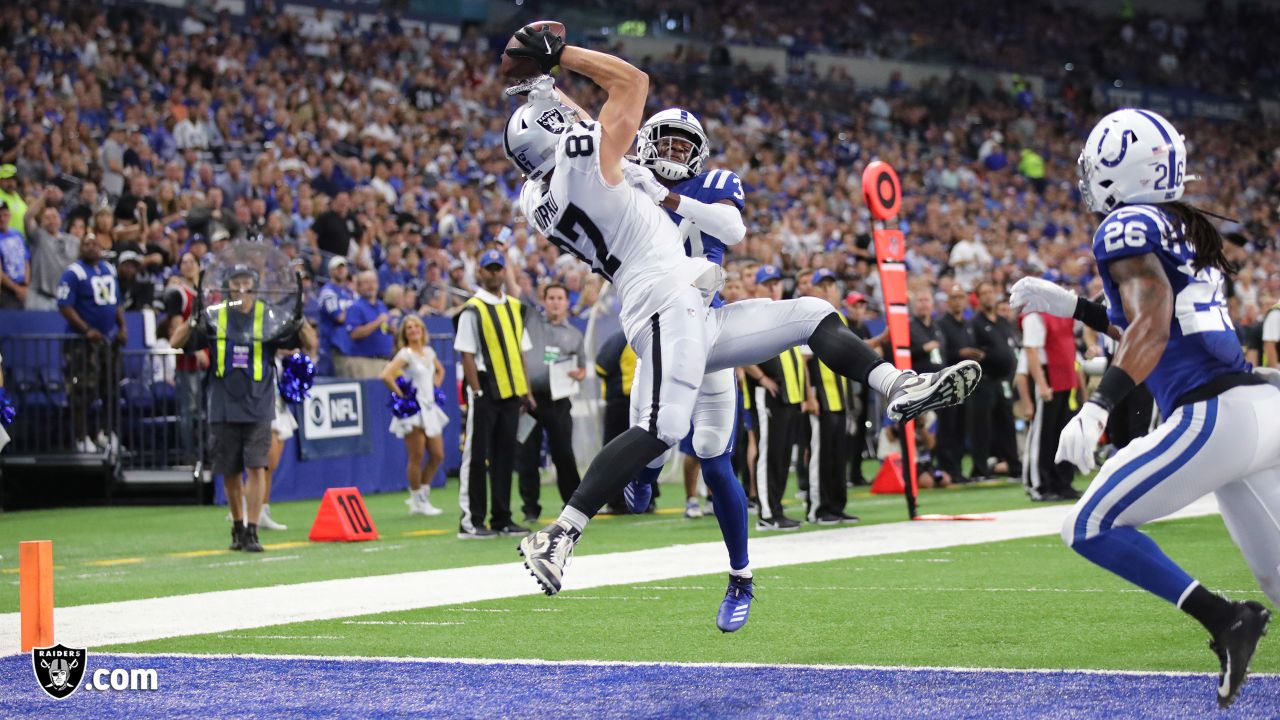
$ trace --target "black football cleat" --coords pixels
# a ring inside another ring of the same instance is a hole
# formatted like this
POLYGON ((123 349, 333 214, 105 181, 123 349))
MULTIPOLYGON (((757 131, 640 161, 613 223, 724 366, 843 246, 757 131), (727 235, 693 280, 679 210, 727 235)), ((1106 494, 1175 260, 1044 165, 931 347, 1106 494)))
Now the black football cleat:
POLYGON ((1225 709, 1235 701, 1246 679, 1249 664, 1260 640, 1266 633, 1270 617, 1270 611, 1257 601, 1232 601, 1236 616, 1231 625, 1212 639, 1209 644, 1220 660, 1220 670, 1217 697, 1219 707, 1225 709))
POLYGON ((231 543, 228 549, 232 551, 240 551, 244 549, 243 536, 244 530, 233 525, 231 529, 231 543))

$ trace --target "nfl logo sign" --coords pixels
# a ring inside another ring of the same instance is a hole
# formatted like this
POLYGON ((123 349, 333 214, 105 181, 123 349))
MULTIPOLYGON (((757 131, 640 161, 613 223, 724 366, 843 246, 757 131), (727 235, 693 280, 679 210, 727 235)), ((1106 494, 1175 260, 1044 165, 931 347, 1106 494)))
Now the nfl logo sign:
POLYGON ((49 647, 31 649, 33 670, 37 681, 45 692, 55 699, 63 699, 71 695, 78 687, 84 675, 87 655, 87 650, 82 648, 70 648, 60 644, 49 647))

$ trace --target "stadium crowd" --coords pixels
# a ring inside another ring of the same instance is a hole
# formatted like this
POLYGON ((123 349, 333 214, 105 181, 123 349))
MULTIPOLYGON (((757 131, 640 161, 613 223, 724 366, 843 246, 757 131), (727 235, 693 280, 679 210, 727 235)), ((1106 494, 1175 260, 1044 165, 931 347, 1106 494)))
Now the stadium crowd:
MULTIPOLYGON (((178 264, 188 251, 198 262, 237 240, 273 243, 294 259, 306 278, 306 315, 321 328, 321 368, 330 372, 333 332, 357 295, 384 303, 391 331, 405 315, 456 315, 477 287, 477 260, 491 247, 505 252, 508 285, 528 299, 550 281, 566 287, 571 317, 586 314, 599 298, 602 284, 583 265, 532 234, 514 207, 520 179, 503 156, 501 134, 511 103, 497 74, 498 46, 473 28, 452 43, 406 28, 392 15, 361 28, 352 15, 275 13, 267 2, 242 25, 193 12, 168 26, 147 15, 53 1, 0 8, 0 225, 0 308, 54 309, 59 279, 88 235, 118 267, 125 309, 177 313, 169 288, 191 283, 178 264)), ((1095 221, 1082 206, 1075 186, 1078 145, 1090 125, 1107 110, 1086 83, 1052 72, 1051 93, 1040 98, 1019 87, 984 90, 958 72, 913 86, 861 87, 840 73, 784 78, 742 68, 707 74, 708 57, 686 50, 669 57, 642 59, 654 77, 651 111, 678 104, 700 115, 713 143, 709 167, 736 171, 746 191, 747 240, 731 252, 730 271, 750 297, 762 263, 780 267, 786 295, 810 292, 809 281, 818 268, 835 272, 838 299, 857 292, 878 312, 880 296, 859 174, 866 162, 879 157, 897 167, 906 191, 901 222, 908 239, 912 294, 937 300, 938 313, 957 295, 963 318, 979 313, 979 286, 987 280, 998 295, 1024 275, 1046 275, 1089 295, 1099 290, 1090 248, 1095 221)), ((838 4, 794 22, 759 3, 709 4, 705 12, 732 42, 759 41, 752 33, 788 34, 810 45, 878 56, 899 56, 885 42, 924 49, 955 30, 986 42, 949 42, 961 62, 1049 71, 1031 62, 1047 45, 1065 52, 1116 33, 1130 38, 1135 21, 1094 27, 1038 4, 1002 3, 999 13, 954 13, 925 2, 904 19, 886 3, 867 0, 852 14, 838 4)), ((1234 318, 1242 328, 1256 326, 1280 296, 1280 135, 1257 121, 1221 125, 1175 117, 1191 146, 1191 168, 1215 199, 1188 198, 1225 218, 1242 267, 1235 281, 1234 318)), ((1230 87, 1229 77, 1275 81, 1273 67, 1233 72, 1238 59, 1274 56, 1253 50, 1258 26, 1229 18, 1230 62, 1196 62, 1214 25, 1143 25, 1130 45, 1157 41, 1188 50, 1171 79, 1193 87, 1230 87)), ((584 107, 599 107, 599 94, 579 77, 560 80, 584 107)), ((1087 55, 1100 75, 1111 59, 1105 49, 1087 55)))

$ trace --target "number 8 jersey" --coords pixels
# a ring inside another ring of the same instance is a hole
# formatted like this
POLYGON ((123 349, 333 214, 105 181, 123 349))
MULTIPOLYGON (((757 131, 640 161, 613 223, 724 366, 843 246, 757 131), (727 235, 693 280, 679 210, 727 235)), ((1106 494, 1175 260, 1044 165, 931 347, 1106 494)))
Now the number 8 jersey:
POLYGON ((686 257, 678 229, 664 211, 640 191, 625 182, 611 188, 601 174, 599 152, 602 127, 597 122, 581 121, 570 127, 561 137, 556 149, 556 163, 548 181, 526 182, 521 190, 520 209, 529 222, 562 251, 575 255, 616 286, 621 302, 620 320, 628 338, 647 320, 675 299, 683 289, 695 284, 709 295, 720 287, 723 276, 720 268, 704 259, 686 257))
POLYGON ((1168 344, 1162 357, 1145 383, 1155 397, 1162 415, 1169 418, 1180 397, 1223 374, 1250 371, 1228 313, 1222 273, 1217 268, 1194 269, 1195 250, 1185 238, 1185 229, 1176 217, 1153 205, 1130 205, 1117 208, 1108 215, 1094 235, 1093 248, 1109 305, 1111 323, 1123 328, 1128 326, 1118 288, 1111 277, 1107 264, 1113 260, 1153 252, 1160 260, 1175 296, 1175 303, 1168 344))

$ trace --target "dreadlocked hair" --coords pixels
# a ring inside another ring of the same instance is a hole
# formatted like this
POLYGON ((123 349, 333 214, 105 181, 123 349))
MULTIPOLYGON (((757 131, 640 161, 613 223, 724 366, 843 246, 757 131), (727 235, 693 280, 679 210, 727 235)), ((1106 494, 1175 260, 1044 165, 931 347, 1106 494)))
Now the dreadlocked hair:
POLYGON ((1194 269, 1201 270, 1211 266, 1226 274, 1234 273, 1237 268, 1226 256, 1223 237, 1217 228, 1208 218, 1205 213, 1183 202, 1161 203, 1163 208, 1176 218, 1185 230, 1184 236, 1191 244, 1195 252, 1194 269))

